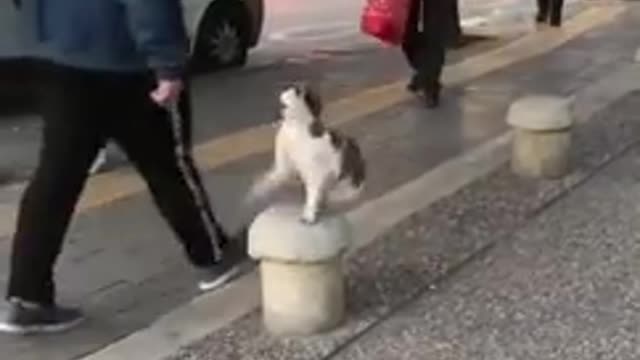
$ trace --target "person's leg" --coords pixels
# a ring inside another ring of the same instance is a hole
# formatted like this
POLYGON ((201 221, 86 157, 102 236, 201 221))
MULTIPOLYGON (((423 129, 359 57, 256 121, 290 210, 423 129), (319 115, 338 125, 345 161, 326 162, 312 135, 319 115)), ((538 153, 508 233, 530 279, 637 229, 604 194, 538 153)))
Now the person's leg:
POLYGON ((549 17, 549 0, 537 0, 538 10, 536 17, 536 22, 541 23, 547 22, 549 17))
POLYGON ((465 45, 461 24, 458 0, 451 0, 449 4, 451 8, 450 13, 450 18, 449 31, 447 35, 447 46, 450 48, 459 48, 465 45))
MULTIPOLYGON (((235 243, 230 247, 226 247, 228 238, 214 216, 208 197, 196 168, 191 154, 190 123, 190 107, 188 95, 183 96, 176 116, 171 116, 170 112, 154 104, 148 96, 152 84, 146 77, 141 75, 115 84, 125 106, 116 114, 111 115, 116 119, 113 134, 114 140, 120 145, 144 178, 161 213, 171 226, 182 244, 189 259, 196 268, 210 270, 209 282, 219 285, 231 276, 242 255, 236 252, 235 243)), ((210 289, 206 284, 201 283, 201 288, 210 289)))
MULTIPOLYGON (((39 163, 34 175, 22 198, 12 250, 7 298, 12 302, 27 303, 32 310, 41 307, 55 309, 55 289, 53 275, 53 268, 60 252, 65 234, 79 196, 85 183, 89 170, 98 150, 104 142, 99 122, 94 119, 97 113, 95 107, 96 99, 104 95, 92 75, 84 72, 50 65, 44 68, 45 81, 41 84, 42 98, 41 110, 44 118, 44 131, 39 163)), ((13 332, 32 332, 66 330, 58 322, 66 320, 57 318, 60 314, 39 314, 27 316, 21 313, 1 324, 0 331, 13 332)))
POLYGON ((550 25, 556 27, 557 27, 561 26, 562 20, 562 16, 564 1, 562 0, 551 0, 550 17, 550 25))
POLYGON ((433 0, 431 1, 425 1, 423 8, 425 50, 422 57, 422 65, 419 71, 419 80, 424 88, 427 106, 434 107, 438 105, 441 86, 440 80, 445 62, 446 43, 446 39, 449 23, 451 17, 449 13, 452 9, 449 2, 454 0, 433 0))
POLYGON ((420 9, 422 0, 412 0, 410 4, 409 15, 405 32, 405 37, 402 45, 402 49, 408 64, 414 70, 414 74, 411 79, 407 87, 408 90, 412 92, 416 92, 420 90, 416 75, 415 74, 420 66, 419 59, 423 44, 421 40, 420 22, 420 18, 421 13, 420 9))

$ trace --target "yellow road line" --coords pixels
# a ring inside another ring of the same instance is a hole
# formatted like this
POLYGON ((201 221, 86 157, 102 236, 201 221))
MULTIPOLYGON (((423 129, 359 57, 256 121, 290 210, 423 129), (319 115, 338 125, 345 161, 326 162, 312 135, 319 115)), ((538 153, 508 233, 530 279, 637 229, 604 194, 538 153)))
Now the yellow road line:
MULTIPOLYGON (((443 83, 447 86, 457 85, 525 60, 551 51, 582 34, 590 29, 611 21, 623 12, 626 7, 622 4, 607 6, 596 6, 586 10, 568 22, 560 29, 553 29, 532 33, 505 46, 467 59, 446 67, 443 76, 443 83)), ((196 161, 202 170, 211 170, 244 158, 269 151, 272 147, 274 128, 268 124, 253 127, 223 136, 201 144, 195 148, 196 161)), ((376 113, 407 100, 409 96, 404 90, 404 80, 371 88, 327 105, 327 121, 334 126, 365 119, 369 115, 376 113)), ((81 212, 96 208, 146 190, 145 184, 132 169, 127 168, 93 177, 89 182, 77 210, 81 212)), ((5 236, 12 232, 16 209, 0 209, 0 236, 5 236)))

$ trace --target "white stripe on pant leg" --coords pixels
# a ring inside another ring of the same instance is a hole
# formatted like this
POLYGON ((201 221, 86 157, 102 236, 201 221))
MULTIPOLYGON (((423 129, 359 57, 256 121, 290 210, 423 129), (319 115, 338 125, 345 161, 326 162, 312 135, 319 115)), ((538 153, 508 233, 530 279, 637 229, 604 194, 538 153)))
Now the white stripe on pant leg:
POLYGON ((210 238, 213 248, 215 261, 220 261, 222 253, 220 247, 218 235, 216 231, 216 227, 208 215, 206 207, 208 202, 202 198, 203 192, 198 190, 198 183, 193 177, 191 172, 185 159, 187 150, 183 141, 183 130, 182 117, 178 108, 178 103, 173 103, 169 109, 169 117, 173 132, 175 144, 175 153, 178 167, 191 192, 194 199, 199 210, 201 219, 210 238))

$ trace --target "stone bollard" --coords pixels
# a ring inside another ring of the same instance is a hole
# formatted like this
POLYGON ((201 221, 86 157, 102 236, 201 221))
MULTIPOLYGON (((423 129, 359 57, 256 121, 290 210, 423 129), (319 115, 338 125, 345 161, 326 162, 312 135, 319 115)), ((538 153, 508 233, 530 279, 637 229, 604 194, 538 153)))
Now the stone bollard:
POLYGON ((569 170, 572 119, 570 106, 571 100, 550 96, 527 96, 513 103, 508 112, 507 123, 513 127, 515 132, 511 165, 514 172, 522 176, 540 178, 558 178, 564 176, 569 170))
POLYGON ((345 217, 339 214, 320 218, 317 224, 307 225, 300 221, 301 208, 293 205, 278 205, 268 209, 258 216, 249 230, 249 255, 260 262, 260 271, 262 290, 262 303, 263 319, 267 330, 276 335, 289 336, 311 335, 332 330, 341 324, 345 316, 345 286, 342 265, 343 256, 351 242, 351 228, 345 217))

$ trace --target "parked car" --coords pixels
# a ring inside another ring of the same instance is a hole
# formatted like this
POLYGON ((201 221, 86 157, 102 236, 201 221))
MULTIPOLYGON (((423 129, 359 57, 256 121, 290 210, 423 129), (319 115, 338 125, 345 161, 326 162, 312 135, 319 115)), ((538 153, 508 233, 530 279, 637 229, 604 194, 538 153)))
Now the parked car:
MULTIPOLYGON (((198 71, 208 71, 240 66, 246 63, 249 50, 257 45, 261 35, 264 18, 264 0, 183 0, 185 22, 191 42, 192 62, 193 68, 198 71)), ((17 44, 17 14, 10 0, 0 0, 0 100, 8 98, 10 103, 24 97, 29 92, 28 88, 30 71, 30 64, 19 57, 19 48, 17 44)))
POLYGON ((185 19, 192 45, 192 58, 195 69, 210 70, 244 65, 247 60, 248 51, 258 44, 264 20, 264 0, 182 0, 185 11, 185 19))

